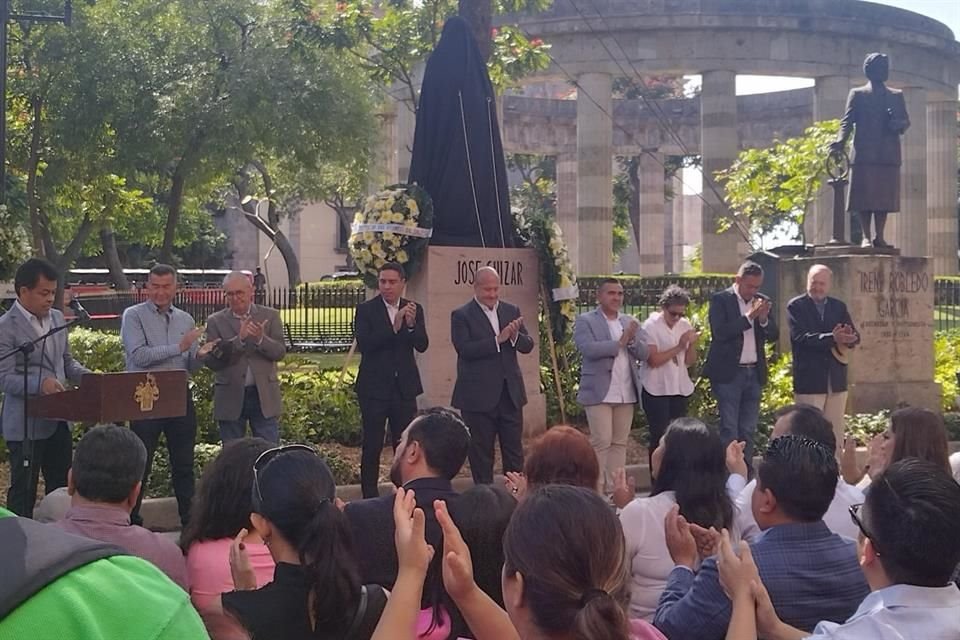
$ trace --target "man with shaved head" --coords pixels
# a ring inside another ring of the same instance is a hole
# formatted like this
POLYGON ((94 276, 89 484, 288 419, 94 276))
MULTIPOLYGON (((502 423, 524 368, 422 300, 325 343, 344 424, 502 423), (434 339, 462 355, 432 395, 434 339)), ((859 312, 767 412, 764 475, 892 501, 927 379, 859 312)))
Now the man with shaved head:
POLYGON ((201 351, 201 361, 215 372, 214 395, 214 415, 223 442, 244 437, 248 421, 253 435, 279 443, 279 419, 282 403, 276 365, 285 355, 282 321, 277 310, 253 303, 254 289, 250 276, 236 270, 225 277, 223 286, 227 307, 211 315, 206 324, 207 345, 201 351))
POLYGON ((832 282, 832 271, 824 264, 815 264, 809 270, 807 280, 807 293, 792 299, 786 307, 793 355, 793 384, 796 403, 811 405, 821 409, 833 427, 838 448, 842 446, 844 433, 844 418, 847 396, 847 352, 859 343, 860 338, 845 304, 841 301, 828 295, 832 282))
POLYGON ((468 456, 474 483, 491 484, 493 480, 494 444, 499 436, 504 473, 523 469, 522 430, 522 407, 528 402, 516 353, 529 354, 535 345, 526 329, 519 308, 499 298, 500 276, 493 267, 483 267, 477 270, 474 281, 474 298, 451 313, 451 340, 458 354, 457 377, 452 399, 453 406, 459 409, 471 432, 471 438, 468 456))

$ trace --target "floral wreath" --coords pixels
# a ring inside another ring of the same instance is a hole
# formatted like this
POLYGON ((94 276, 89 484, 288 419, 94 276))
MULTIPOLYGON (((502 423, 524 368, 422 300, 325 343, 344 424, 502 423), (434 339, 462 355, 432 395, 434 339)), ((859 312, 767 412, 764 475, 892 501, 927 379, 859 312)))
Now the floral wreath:
POLYGON ((368 287, 376 290, 380 268, 388 262, 397 262, 403 266, 409 279, 419 268, 432 235, 433 217, 433 207, 432 200, 425 190, 414 184, 394 184, 367 198, 362 209, 355 215, 348 244, 351 255, 364 282, 368 287))
POLYGON ((536 250, 541 268, 541 277, 550 299, 544 299, 543 304, 549 306, 550 329, 556 342, 561 343, 569 337, 571 325, 576 319, 579 292, 575 275, 571 264, 561 228, 551 217, 540 214, 527 216, 515 209, 513 215, 518 234, 523 242, 536 250))

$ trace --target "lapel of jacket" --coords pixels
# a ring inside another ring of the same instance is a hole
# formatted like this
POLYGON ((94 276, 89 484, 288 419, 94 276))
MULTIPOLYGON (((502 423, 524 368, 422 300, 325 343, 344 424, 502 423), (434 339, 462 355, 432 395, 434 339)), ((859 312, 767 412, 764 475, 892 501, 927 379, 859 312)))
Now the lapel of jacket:
MULTIPOLYGON (((55 354, 58 336, 54 336, 46 340, 46 344, 36 343, 35 348, 28 357, 27 362, 31 365, 41 365, 45 363, 51 370, 56 371, 55 354)), ((29 341, 34 341, 39 337, 34 328, 18 309, 11 309, 14 322, 17 326, 20 337, 19 345, 29 341)), ((56 320, 51 310, 51 329, 61 325, 56 320)))
POLYGON ((595 322, 598 328, 597 337, 600 338, 605 336, 607 340, 612 340, 613 338, 606 318, 601 309, 599 307, 594 310, 595 322))
MULTIPOLYGON (((480 303, 474 298, 472 301, 472 306, 474 318, 478 322, 495 337, 497 336, 485 312, 482 308, 480 303)), ((498 323, 500 320, 500 306, 497 306, 498 323)))
POLYGON ((373 300, 377 306, 377 314, 387 326, 392 328, 392 323, 390 319, 386 303, 381 294, 378 294, 373 300))

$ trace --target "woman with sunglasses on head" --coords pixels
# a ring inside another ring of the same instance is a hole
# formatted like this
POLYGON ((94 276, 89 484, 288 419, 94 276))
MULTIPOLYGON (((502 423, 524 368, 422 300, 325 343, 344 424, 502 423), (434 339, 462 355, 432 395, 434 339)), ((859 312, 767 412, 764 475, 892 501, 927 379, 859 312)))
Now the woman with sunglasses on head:
POLYGON ((237 619, 255 640, 366 640, 370 638, 386 603, 386 592, 378 585, 362 585, 351 547, 349 526, 335 498, 336 486, 330 469, 314 449, 305 445, 290 445, 263 452, 254 465, 252 525, 255 531, 267 546, 276 564, 273 582, 257 590, 243 541, 246 530, 240 532, 231 551, 231 564, 236 590, 220 596, 223 610, 237 619))
POLYGON ((697 343, 699 336, 685 316, 690 301, 688 292, 676 285, 670 285, 661 295, 658 302, 661 311, 653 312, 643 324, 642 328, 648 339, 649 352, 644 366, 641 402, 649 424, 649 441, 648 454, 652 465, 652 454, 671 421, 686 416, 688 400, 695 388, 687 369, 697 362, 697 343))

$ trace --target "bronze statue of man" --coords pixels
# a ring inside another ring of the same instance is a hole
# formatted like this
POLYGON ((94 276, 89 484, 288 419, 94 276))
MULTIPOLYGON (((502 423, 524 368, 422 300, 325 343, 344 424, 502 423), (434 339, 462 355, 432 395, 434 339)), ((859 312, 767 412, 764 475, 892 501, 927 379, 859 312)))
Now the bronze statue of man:
POLYGON ((888 212, 900 211, 900 168, 901 160, 900 137, 910 125, 902 92, 885 86, 889 73, 889 58, 882 53, 871 53, 866 57, 863 67, 869 82, 850 91, 837 140, 830 145, 830 151, 842 151, 852 130, 854 134, 850 187, 847 210, 858 214, 863 235, 862 247, 888 248, 892 246, 882 238, 888 212), (875 234, 871 239, 871 216, 875 221, 875 234))

